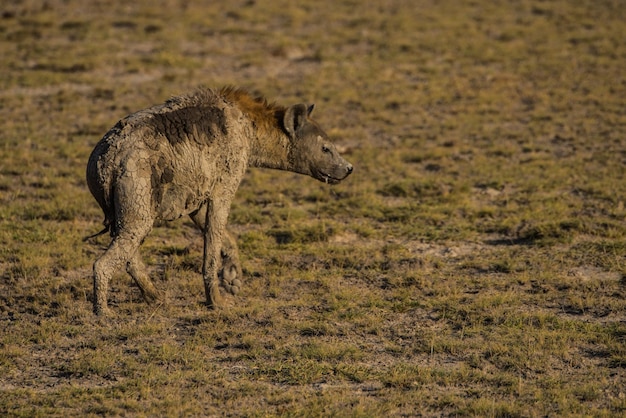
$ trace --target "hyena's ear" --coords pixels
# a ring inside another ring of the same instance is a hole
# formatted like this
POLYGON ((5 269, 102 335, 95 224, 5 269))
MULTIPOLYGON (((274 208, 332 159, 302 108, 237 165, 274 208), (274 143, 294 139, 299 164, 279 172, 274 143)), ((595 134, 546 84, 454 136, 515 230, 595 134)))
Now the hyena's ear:
POLYGON ((297 104, 288 108, 285 112, 283 121, 284 127, 286 131, 290 137, 295 139, 297 129, 303 125, 308 115, 312 109, 309 110, 305 104, 297 104))
POLYGON ((307 111, 307 115, 308 113, 309 117, 315 108, 315 104, 311 104, 310 106, 309 104, 307 111))

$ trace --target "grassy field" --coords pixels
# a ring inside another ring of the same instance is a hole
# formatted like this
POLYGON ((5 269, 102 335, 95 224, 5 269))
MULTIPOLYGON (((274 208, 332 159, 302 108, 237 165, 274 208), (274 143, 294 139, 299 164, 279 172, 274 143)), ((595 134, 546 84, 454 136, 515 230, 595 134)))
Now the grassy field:
POLYGON ((626 409, 626 5, 622 0, 415 1, 409 0, 292 2, 287 0, 147 1, 11 0, 1 6, 0 23, 0 416, 483 416, 506 417, 573 416, 624 416, 626 409), (87 190, 84 173, 89 152, 104 133, 125 115, 201 85, 217 86, 239 85, 285 104, 316 103, 316 118, 356 168, 351 178, 334 187, 291 173, 254 169, 246 175, 231 211, 230 228, 238 238, 245 277, 244 289, 223 311, 206 310, 201 276, 201 236, 187 219, 157 227, 141 249, 156 285, 167 296, 160 306, 146 305, 128 275, 115 276, 109 298, 116 317, 102 321, 91 314, 91 265, 109 244, 106 236, 85 244, 80 239, 101 229, 102 212, 87 190))

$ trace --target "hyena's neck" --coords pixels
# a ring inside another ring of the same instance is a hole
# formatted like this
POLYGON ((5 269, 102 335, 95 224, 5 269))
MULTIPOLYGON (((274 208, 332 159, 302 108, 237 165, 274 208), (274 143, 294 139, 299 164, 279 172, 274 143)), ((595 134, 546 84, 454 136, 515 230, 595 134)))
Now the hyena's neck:
POLYGON ((293 171, 293 161, 291 161, 291 143, 282 126, 286 108, 274 103, 270 103, 263 97, 253 97, 245 90, 226 87, 220 91, 221 95, 239 109, 251 122, 252 130, 249 134, 251 143, 249 166, 293 171))
POLYGON ((293 171, 293 163, 290 158, 291 152, 291 144, 288 137, 278 125, 270 131, 261 132, 258 128, 252 138, 251 149, 249 163, 250 167, 257 167, 293 171))

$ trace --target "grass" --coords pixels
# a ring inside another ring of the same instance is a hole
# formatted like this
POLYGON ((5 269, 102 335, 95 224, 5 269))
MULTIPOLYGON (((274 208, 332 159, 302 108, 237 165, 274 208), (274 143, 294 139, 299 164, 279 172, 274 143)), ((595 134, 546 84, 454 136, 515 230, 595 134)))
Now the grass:
POLYGON ((626 27, 623 7, 615 1, 409 2, 398 0, 362 3, 346 0, 313 4, 258 0, 232 3, 175 1, 91 4, 69 1, 23 1, 7 5, 0 14, 0 121, 0 414, 8 416, 184 415, 275 416, 620 416, 625 413, 626 352, 625 101, 626 27), (249 170, 232 207, 229 227, 238 237, 245 277, 244 289, 225 310, 206 311, 200 274, 202 238, 187 219, 156 227, 141 249, 157 287, 167 295, 163 304, 147 306, 127 275, 115 275, 109 299, 116 317, 105 321, 91 315, 91 265, 108 243, 105 237, 90 245, 80 239, 99 230, 102 214, 85 186, 84 173, 87 157, 100 137, 124 115, 200 85, 236 84, 283 103, 316 102, 316 116, 355 167, 354 175, 334 188, 291 173, 249 170))

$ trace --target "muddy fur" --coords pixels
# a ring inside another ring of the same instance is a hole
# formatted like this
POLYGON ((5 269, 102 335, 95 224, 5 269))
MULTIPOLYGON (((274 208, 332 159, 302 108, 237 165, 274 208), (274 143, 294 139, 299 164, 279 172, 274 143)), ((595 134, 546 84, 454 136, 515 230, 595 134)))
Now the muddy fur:
POLYGON ((105 231, 110 231, 112 240, 107 250, 94 264, 94 311, 98 314, 106 313, 108 283, 114 272, 125 266, 148 302, 161 297, 148 277, 138 249, 156 222, 173 220, 188 215, 203 232, 204 243, 202 271, 208 306, 215 307, 221 304, 219 289, 220 277, 223 286, 234 294, 241 289, 241 273, 235 241, 229 238, 222 244, 231 203, 240 182, 248 167, 263 167, 290 171, 306 175, 331 184, 341 181, 352 172, 352 166, 341 157, 322 129, 309 117, 314 107, 303 104, 285 107, 270 103, 263 98, 254 98, 245 91, 229 87, 220 90, 200 89, 188 95, 173 98, 162 104, 131 114, 117 123, 96 146, 89 159, 87 170, 88 187, 104 212, 105 231))

